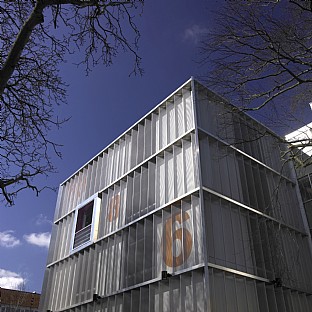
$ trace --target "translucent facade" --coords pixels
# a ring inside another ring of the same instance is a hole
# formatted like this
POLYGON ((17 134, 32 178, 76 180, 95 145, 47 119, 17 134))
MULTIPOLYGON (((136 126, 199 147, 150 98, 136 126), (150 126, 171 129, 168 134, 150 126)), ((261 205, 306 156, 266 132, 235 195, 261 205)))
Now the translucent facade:
POLYGON ((285 139, 290 142, 295 142, 291 144, 295 146, 301 142, 307 146, 303 148, 299 147, 293 151, 295 160, 297 162, 296 167, 296 171, 300 190, 310 230, 312 234, 312 163, 311 165, 312 148, 309 143, 312 138, 312 133, 311 129, 312 123, 310 123, 292 132, 285 136, 285 139))
POLYGON ((312 169, 310 165, 310 173, 307 174, 299 178, 298 180, 301 193, 304 204, 305 209, 308 220, 309 227, 311 232, 312 232, 312 169))
POLYGON ((50 247, 41 300, 41 311, 127 311, 131 312, 212 311, 251 311, 298 312, 311 310, 312 298, 311 240, 292 163, 281 160, 280 151, 286 149, 274 133, 236 109, 192 79, 182 86, 64 182, 60 186, 50 247))

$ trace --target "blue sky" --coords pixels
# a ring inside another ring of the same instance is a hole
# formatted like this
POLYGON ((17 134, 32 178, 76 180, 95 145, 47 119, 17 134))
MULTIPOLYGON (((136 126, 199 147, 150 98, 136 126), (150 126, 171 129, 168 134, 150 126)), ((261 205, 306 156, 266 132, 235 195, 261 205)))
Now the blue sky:
MULTIPOLYGON (((194 61, 198 58, 197 46, 200 34, 212 27, 211 11, 216 9, 217 1, 209 0, 173 0, 167 1, 163 0, 153 1, 146 1, 142 16, 136 20, 141 32, 141 39, 139 43, 139 53, 142 58, 142 64, 145 72, 143 76, 128 76, 132 69, 133 60, 130 54, 120 53, 115 59, 111 67, 98 66, 86 78, 83 67, 77 69, 70 60, 61 69, 65 81, 70 84, 68 91, 68 104, 57 109, 60 116, 72 118, 58 131, 50 134, 54 140, 62 145, 62 159, 53 158, 58 172, 40 180, 41 184, 57 186, 140 118, 191 76, 201 74, 205 70, 194 61)), ((24 280, 26 290, 40 292, 42 283, 47 254, 47 249, 57 194, 51 191, 43 191, 38 198, 30 190, 19 194, 14 207, 0 207, 0 287, 15 287, 24 280)))

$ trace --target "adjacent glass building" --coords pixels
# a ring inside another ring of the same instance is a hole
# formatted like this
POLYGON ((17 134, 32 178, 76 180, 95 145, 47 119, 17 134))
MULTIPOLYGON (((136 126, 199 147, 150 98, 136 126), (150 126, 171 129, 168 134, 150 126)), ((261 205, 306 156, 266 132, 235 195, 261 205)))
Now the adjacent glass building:
POLYGON ((233 107, 194 80, 190 79, 134 125, 60 185, 51 242, 40 305, 41 311, 186 312, 190 311, 237 312, 310 312, 312 304, 311 238, 292 163, 280 157, 285 148, 275 134, 254 120, 233 107))
MULTIPOLYGON (((312 147, 311 143, 312 137, 312 122, 292 132, 285 136, 286 140, 290 142, 296 142, 291 144, 295 146, 302 143, 308 146, 303 147, 299 147, 293 151, 294 156, 293 157, 297 163, 296 168, 299 186, 301 193, 308 221, 310 232, 312 232, 312 165, 311 161, 312 151, 312 147)), ((310 103, 311 108, 312 110, 312 103, 310 103)))

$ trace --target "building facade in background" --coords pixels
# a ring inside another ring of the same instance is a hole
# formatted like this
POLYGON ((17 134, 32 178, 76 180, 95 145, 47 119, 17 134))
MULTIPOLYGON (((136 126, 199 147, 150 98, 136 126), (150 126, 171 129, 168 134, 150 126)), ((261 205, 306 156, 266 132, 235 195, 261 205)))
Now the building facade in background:
MULTIPOLYGON (((312 152, 312 123, 310 123, 292 132, 285 136, 286 140, 290 142, 296 142, 292 144, 295 146, 302 143, 311 146, 307 146, 303 148, 299 147, 296 149, 295 154, 297 154, 296 160, 298 163, 296 172, 297 172, 298 181, 308 221, 310 232, 312 232, 312 166, 311 162, 312 152)), ((310 102, 311 110, 312 106, 310 102)))
POLYGON ((40 294, 17 290, 6 289, 0 287, 0 312, 38 312, 40 298, 40 294))
POLYGON ((296 312, 311 311, 312 299, 311 240, 294 170, 290 162, 281 161, 280 151, 287 149, 272 132, 246 115, 236 110, 219 97, 192 79, 182 86, 64 182, 60 186, 51 241, 40 306, 41 311, 114 311, 151 312, 252 311, 296 312))

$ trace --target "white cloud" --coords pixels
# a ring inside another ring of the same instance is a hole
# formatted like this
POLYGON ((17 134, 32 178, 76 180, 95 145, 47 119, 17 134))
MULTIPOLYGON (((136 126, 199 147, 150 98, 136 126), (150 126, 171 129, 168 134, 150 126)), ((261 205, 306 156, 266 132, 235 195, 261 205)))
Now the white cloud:
POLYGON ((40 214, 39 216, 38 214, 36 221, 36 225, 40 226, 41 225, 48 224, 52 224, 52 221, 47 218, 48 217, 42 214, 40 214))
POLYGON ((3 247, 7 247, 9 248, 14 247, 20 244, 20 240, 18 239, 13 235, 14 231, 10 230, 8 231, 0 232, 0 246, 3 247))
POLYGON ((5 270, 0 268, 0 287, 11 289, 19 289, 22 285, 26 283, 26 279, 24 278, 19 274, 11 271, 5 270))
POLYGON ((49 247, 50 239, 51 236, 49 232, 44 232, 46 233, 33 233, 26 235, 24 235, 24 239, 30 244, 32 244, 40 247, 44 247, 48 248, 49 247))
POLYGON ((184 40, 187 41, 191 41, 197 44, 201 37, 208 32, 208 29, 200 26, 196 24, 188 28, 184 31, 184 40))

